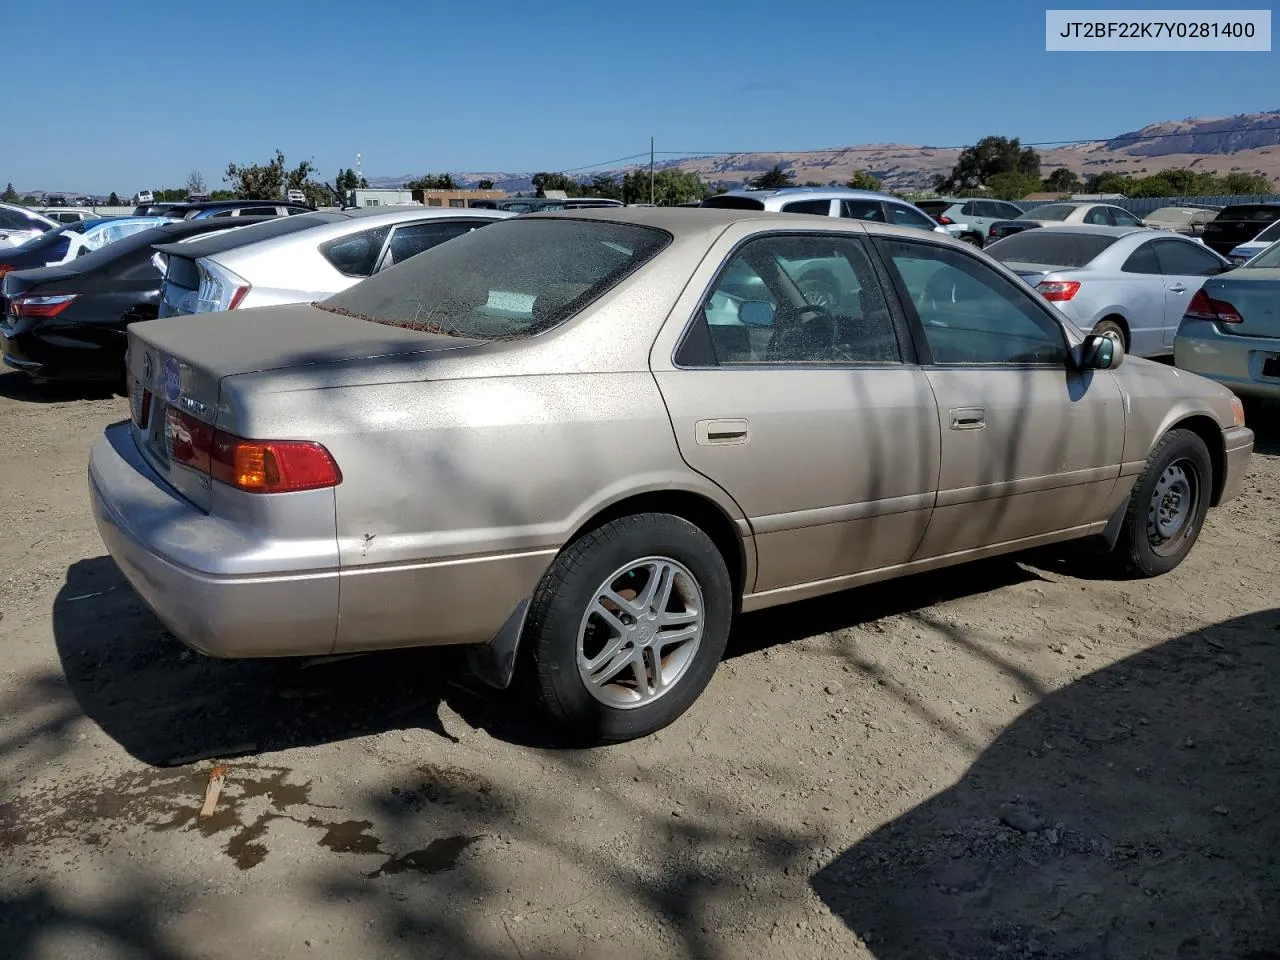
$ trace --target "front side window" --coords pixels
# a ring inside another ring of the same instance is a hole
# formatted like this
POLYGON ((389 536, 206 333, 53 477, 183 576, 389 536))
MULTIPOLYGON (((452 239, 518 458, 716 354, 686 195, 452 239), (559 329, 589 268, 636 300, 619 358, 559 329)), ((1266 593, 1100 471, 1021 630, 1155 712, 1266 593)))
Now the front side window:
POLYGON ((1166 275, 1179 276, 1212 276, 1221 273, 1225 267, 1221 261, 1206 249, 1193 242, 1173 239, 1162 239, 1154 242, 1155 254, 1160 263, 1162 273, 1166 275))
POLYGON ((1122 208, 1112 207, 1110 212, 1116 226, 1140 226, 1141 222, 1137 217, 1122 208))
POLYGON ((1084 216, 1083 222, 1087 224, 1098 225, 1113 225, 1109 213, 1108 208, 1099 206, 1090 208, 1084 216))
POLYGON ((484 225, 488 221, 472 220, 446 220, 405 225, 395 228, 379 269, 382 270, 411 258, 439 244, 484 225))
POLYGON ((935 225, 931 220, 913 209, 904 205, 895 203, 886 203, 891 223, 902 226, 932 231, 935 225))
POLYGON ((603 221, 516 218, 473 231, 434 247, 392 270, 384 271, 318 304, 321 308, 391 326, 485 340, 524 338, 549 330, 573 316, 655 256, 672 241, 670 234, 655 228, 603 221))
POLYGON ((978 259, 952 249, 930 244, 883 240, 884 250, 896 269, 920 321, 935 363, 946 365, 1064 365, 1067 356, 1065 339, 1060 325, 1024 291, 978 259))
MULTIPOLYGON (((771 235, 754 239, 741 246, 724 268, 695 319, 693 334, 709 337, 712 356, 705 362, 723 365, 816 363, 821 364, 895 363, 902 359, 892 319, 863 242, 857 237, 797 235, 771 235)), ((681 362, 689 362, 682 351, 681 362)))

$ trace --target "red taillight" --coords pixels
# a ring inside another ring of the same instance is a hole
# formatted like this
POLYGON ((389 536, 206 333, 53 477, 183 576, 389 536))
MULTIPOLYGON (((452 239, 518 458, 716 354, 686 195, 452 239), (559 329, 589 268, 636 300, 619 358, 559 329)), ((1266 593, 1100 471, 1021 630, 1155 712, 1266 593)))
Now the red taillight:
POLYGON ((233 310, 237 308, 246 296, 250 289, 250 285, 245 285, 237 287, 229 302, 227 310, 233 310))
POLYGON ((12 300, 11 305, 11 312, 17 317, 52 317, 56 316, 68 307, 76 298, 75 293, 66 295, 54 295, 19 297, 12 300))
POLYGON ((1243 318, 1234 305, 1227 301, 1211 298, 1203 288, 1197 291, 1189 303, 1182 319, 1186 319, 1226 323, 1243 323, 1243 318))
POLYGON ((1041 281, 1036 288, 1046 300, 1053 302, 1062 302, 1071 300, 1077 293, 1081 285, 1079 281, 1041 281))
POLYGON ((304 441, 267 441, 247 440, 219 431, 213 439, 211 477, 246 492, 255 493, 290 492, 332 487, 342 482, 341 472, 329 452, 321 444, 304 441))
POLYGON ((949 217, 944 214, 938 217, 938 223, 945 226, 954 224, 954 221, 949 217))
POLYGON ((208 473, 212 478, 242 491, 253 493, 274 493, 302 491, 336 486, 342 482, 341 471, 324 445, 308 441, 266 441, 245 439, 214 428, 180 411, 170 408, 166 414, 166 437, 171 459, 188 467, 208 473))

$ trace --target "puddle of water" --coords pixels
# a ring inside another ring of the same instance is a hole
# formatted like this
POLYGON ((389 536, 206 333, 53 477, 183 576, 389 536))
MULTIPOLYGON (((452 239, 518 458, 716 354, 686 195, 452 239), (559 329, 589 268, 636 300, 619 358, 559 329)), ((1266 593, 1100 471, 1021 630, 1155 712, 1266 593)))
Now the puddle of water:
POLYGON ((374 872, 365 874, 366 879, 375 879, 382 876, 399 874, 411 870, 428 874, 439 873, 456 867, 458 859, 463 851, 482 837, 460 835, 434 840, 426 848, 390 858, 374 872))

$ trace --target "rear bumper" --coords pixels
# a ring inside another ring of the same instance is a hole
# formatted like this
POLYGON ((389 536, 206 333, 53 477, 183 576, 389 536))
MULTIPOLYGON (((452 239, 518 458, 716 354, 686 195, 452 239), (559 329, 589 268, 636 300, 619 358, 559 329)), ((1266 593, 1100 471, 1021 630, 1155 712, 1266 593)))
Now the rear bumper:
POLYGON ((1246 427, 1235 427, 1224 431, 1224 476, 1222 489, 1218 501, 1220 503, 1235 498, 1240 492, 1254 444, 1254 432, 1246 427))
POLYGON ((1179 327, 1174 352, 1176 366, 1220 383, 1238 395, 1263 398, 1280 398, 1280 377, 1263 375, 1263 368, 1267 358, 1280 356, 1280 338, 1242 336, 1225 332, 1213 322, 1187 320, 1179 327))
POLYGON ((216 657, 257 657, 328 654, 334 649, 338 607, 338 571, 334 569, 288 574, 236 573, 236 567, 261 566, 261 551, 249 549, 239 558, 234 545, 237 535, 223 522, 202 512, 172 491, 139 454, 126 422, 109 428, 96 442, 91 453, 88 479, 94 519, 107 550, 140 597, 176 637, 201 652, 216 657), (199 568, 202 554, 218 572, 199 568))
POLYGON ((4 365, 42 379, 91 380, 116 380, 122 374, 125 342, 123 336, 115 333, 112 345, 102 342, 105 337, 111 342, 114 334, 99 327, 67 325, 47 330, 38 327, 16 334, 8 324, 0 324, 0 347, 4 365))

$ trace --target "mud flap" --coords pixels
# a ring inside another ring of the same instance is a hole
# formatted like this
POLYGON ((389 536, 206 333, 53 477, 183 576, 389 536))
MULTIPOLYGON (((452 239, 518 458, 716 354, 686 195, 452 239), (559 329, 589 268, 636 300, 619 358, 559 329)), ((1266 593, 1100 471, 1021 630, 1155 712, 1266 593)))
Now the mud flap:
POLYGON ((509 688, 514 675, 518 646, 531 598, 527 597, 519 602, 503 625, 489 642, 468 647, 467 658, 469 669, 486 684, 500 690, 509 688))
POLYGON ((1113 550, 1118 540, 1130 502, 1132 492, 1119 505, 1110 518, 1101 535, 1107 551, 1113 550))

